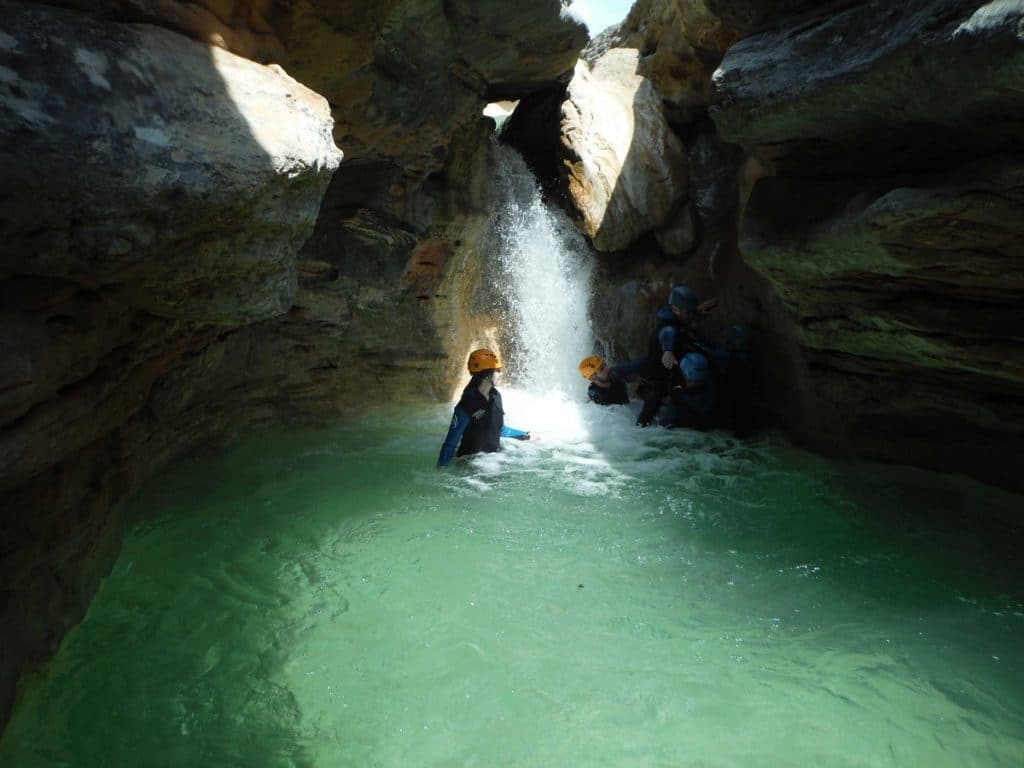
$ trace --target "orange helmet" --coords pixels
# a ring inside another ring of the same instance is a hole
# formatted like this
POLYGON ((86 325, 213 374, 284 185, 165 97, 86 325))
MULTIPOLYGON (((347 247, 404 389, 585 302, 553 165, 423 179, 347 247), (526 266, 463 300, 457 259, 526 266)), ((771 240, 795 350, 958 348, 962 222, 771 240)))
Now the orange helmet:
POLYGON ((501 370, 502 366, 501 362, 495 353, 487 349, 477 349, 470 354, 467 365, 470 374, 475 374, 490 370, 501 370))
POLYGON ((599 371, 604 364, 603 358, 597 355, 593 355, 585 358, 581 361, 578 367, 581 374, 585 379, 589 380, 595 373, 599 371))

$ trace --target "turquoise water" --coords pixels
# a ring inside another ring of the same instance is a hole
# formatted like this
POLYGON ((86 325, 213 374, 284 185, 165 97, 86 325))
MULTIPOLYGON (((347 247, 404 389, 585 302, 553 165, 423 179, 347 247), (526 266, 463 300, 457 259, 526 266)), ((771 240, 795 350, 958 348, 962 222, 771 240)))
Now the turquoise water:
POLYGON ((249 438, 231 450, 179 465, 151 483, 134 504, 137 523, 85 620, 67 639, 46 681, 28 694, 0 743, 0 766, 1015 766, 1024 765, 1024 581, 1018 572, 1020 532, 1010 521, 1021 500, 960 480, 872 465, 836 465, 766 440, 747 444, 722 435, 634 428, 628 409, 539 402, 509 391, 505 399, 511 425, 533 429, 538 439, 440 471, 433 467, 451 408, 385 415, 322 430, 266 432, 249 438))

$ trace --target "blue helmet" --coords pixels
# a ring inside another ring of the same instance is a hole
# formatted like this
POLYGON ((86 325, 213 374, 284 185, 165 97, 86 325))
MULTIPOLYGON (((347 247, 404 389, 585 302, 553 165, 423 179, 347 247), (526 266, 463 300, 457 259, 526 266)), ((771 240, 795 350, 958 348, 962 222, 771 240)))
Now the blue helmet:
POLYGON ((680 285, 672 288, 669 299, 669 305, 678 307, 687 310, 692 313, 695 312, 699 302, 697 297, 686 285, 680 285))
POLYGON ((707 360, 703 354, 692 352, 685 355, 680 363, 680 367, 685 378, 689 381, 701 382, 706 380, 709 374, 709 365, 707 360))

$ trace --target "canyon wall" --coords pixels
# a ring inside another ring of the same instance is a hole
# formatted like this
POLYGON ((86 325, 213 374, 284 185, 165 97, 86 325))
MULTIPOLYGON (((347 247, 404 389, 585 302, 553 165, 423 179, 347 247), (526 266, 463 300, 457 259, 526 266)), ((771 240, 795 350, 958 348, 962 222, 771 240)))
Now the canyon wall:
POLYGON ((928 466, 1019 489, 1024 429, 1024 367, 1019 332, 1024 315, 1024 220, 1019 214, 1024 197, 1024 133, 1024 7, 1020 3, 919 0, 897 5, 870 2, 785 20, 730 47, 713 78, 713 119, 723 140, 740 145, 756 170, 739 226, 739 248, 745 262, 769 279, 784 308, 775 330, 800 353, 790 385, 793 395, 779 416, 815 448, 928 466))

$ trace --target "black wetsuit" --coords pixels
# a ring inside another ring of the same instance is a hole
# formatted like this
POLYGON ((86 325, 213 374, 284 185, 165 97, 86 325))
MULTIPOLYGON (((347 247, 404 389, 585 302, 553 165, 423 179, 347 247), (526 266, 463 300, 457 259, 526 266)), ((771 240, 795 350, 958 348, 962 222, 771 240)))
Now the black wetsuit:
POLYGON ((653 423, 666 397, 674 386, 683 383, 677 365, 670 370, 662 364, 662 357, 665 351, 672 351, 678 361, 691 352, 700 352, 706 354, 706 347, 694 334, 690 326, 679 321, 669 308, 662 308, 657 314, 657 326, 652 333, 648 345, 648 354, 642 365, 636 369, 643 379, 636 392, 643 399, 644 403, 636 423, 641 426, 647 426, 653 423))
POLYGON ((477 383, 472 381, 464 391, 454 410, 453 417, 439 456, 438 466, 449 465, 455 457, 484 452, 500 451, 500 437, 507 437, 529 441, 531 433, 506 426, 504 422, 504 413, 501 396, 496 388, 492 388, 487 399, 480 393, 477 383))
POLYGON ((608 387, 602 387, 596 383, 591 382, 588 387, 587 394, 590 401, 600 405, 629 404, 629 397, 626 382, 617 376, 613 371, 610 376, 610 382, 608 387))
POLYGON ((494 452, 500 450, 500 438, 504 421, 504 413, 501 396, 496 388, 491 389, 489 398, 485 398, 476 387, 469 387, 464 391, 456 408, 464 411, 471 419, 463 434, 456 455, 460 456, 482 452, 494 452))

